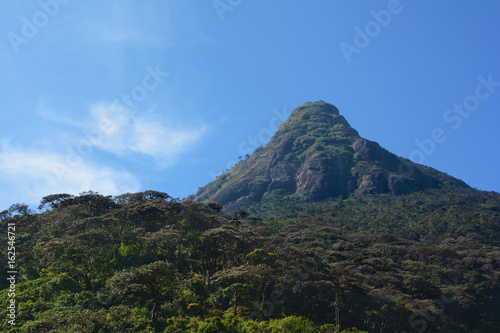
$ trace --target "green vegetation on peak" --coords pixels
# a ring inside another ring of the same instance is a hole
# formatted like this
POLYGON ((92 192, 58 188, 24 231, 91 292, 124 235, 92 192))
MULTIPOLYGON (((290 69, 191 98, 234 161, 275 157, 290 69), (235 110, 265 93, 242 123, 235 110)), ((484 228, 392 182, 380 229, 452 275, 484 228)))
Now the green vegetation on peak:
POLYGON ((318 114, 322 113, 327 114, 334 114, 339 115, 339 110, 333 105, 320 100, 321 101, 313 102, 307 102, 305 103, 301 106, 295 109, 293 112, 297 113, 308 114, 318 114))
POLYGON ((204 202, 215 201, 220 203, 230 210, 236 210, 254 205, 273 197, 292 197, 306 201, 320 201, 340 197, 361 196, 369 194, 384 193, 399 195, 452 184, 460 188, 468 186, 464 183, 445 174, 419 165, 390 153, 378 144, 360 137, 357 131, 351 127, 335 106, 321 101, 306 103, 292 111, 290 117, 281 126, 265 147, 258 149, 250 156, 188 198, 191 200, 204 202))

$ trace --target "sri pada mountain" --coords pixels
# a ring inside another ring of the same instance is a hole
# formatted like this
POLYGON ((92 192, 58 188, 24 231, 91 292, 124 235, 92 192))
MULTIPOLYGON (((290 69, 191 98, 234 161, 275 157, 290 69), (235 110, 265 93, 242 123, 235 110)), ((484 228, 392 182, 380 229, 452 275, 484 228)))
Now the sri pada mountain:
POLYGON ((241 162, 211 183, 200 189, 191 199, 198 201, 217 201, 230 210, 245 208, 259 202, 282 198, 316 201, 339 197, 345 198, 354 195, 358 197, 367 194, 389 193, 397 195, 450 185, 460 188, 468 188, 465 183, 433 169, 424 167, 390 153, 377 143, 360 137, 357 131, 351 127, 335 106, 321 101, 306 103, 294 110, 288 120, 280 126, 277 132, 266 146, 257 150, 247 159, 241 162))
POLYGON ((5 244, 0 250, 3 259, 0 274, 0 332, 264 332, 268 333, 397 332, 500 332, 500 193, 477 190, 446 174, 399 157, 358 134, 333 105, 321 101, 302 105, 295 109, 267 144, 185 200, 173 198, 165 192, 150 191, 109 196, 90 191, 74 195, 62 193, 45 196, 35 212, 24 204, 15 204, 0 213, 0 231, 5 244), (11 277, 12 245, 15 249, 15 285, 13 290, 11 277), (15 240, 7 246, 8 226, 15 226, 15 240))

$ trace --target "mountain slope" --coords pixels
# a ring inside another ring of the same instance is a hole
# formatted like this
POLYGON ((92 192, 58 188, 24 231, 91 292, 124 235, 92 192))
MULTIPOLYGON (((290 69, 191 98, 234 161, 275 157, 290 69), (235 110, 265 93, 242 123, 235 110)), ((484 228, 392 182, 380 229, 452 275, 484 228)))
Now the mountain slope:
POLYGON ((442 186, 446 184, 463 188, 469 188, 465 183, 436 170, 419 165, 391 153, 375 142, 362 138, 355 129, 351 127, 335 106, 322 101, 306 103, 293 111, 288 120, 282 124, 266 146, 258 149, 248 158, 240 162, 228 171, 187 199, 204 202, 209 201, 220 202, 227 210, 235 210, 247 207, 258 202, 287 197, 307 201, 318 201, 337 197, 362 196, 366 194, 387 193, 398 195, 442 186))

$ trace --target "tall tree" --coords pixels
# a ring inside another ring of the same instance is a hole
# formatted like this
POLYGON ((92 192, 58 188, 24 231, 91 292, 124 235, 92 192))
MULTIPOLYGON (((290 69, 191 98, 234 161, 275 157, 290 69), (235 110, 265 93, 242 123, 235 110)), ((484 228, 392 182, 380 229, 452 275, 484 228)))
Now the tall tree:
POLYGON ((151 320, 153 328, 153 332, 156 333, 158 329, 158 312, 162 302, 172 297, 178 283, 176 271, 172 265, 161 261, 158 261, 153 263, 135 268, 129 271, 118 273, 111 279, 110 286, 115 293, 123 295, 128 294, 132 294, 147 297, 152 300, 153 306, 151 313, 151 320))

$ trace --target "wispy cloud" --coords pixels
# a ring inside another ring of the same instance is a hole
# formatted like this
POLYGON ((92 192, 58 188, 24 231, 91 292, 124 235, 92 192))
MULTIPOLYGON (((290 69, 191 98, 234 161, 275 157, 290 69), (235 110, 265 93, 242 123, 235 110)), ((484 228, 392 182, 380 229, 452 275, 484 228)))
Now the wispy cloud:
POLYGON ((70 117, 59 114, 48 107, 47 98, 41 98, 39 102, 38 111, 46 119, 67 126, 71 131, 73 137, 70 141, 76 146, 80 142, 87 139, 84 133, 98 133, 99 140, 93 143, 92 149, 97 149, 111 153, 121 158, 127 157, 140 158, 147 157, 152 159, 159 168, 165 168, 173 165, 178 162, 183 153, 188 150, 201 139, 206 129, 204 124, 195 128, 180 125, 162 118, 158 113, 146 112, 140 113, 127 107, 118 101, 110 102, 100 102, 89 106, 87 116, 82 119, 76 120, 70 117))
POLYGON ((66 193, 77 194, 88 190, 92 190, 109 195, 115 195, 127 192, 134 192, 140 190, 140 181, 129 172, 108 166, 97 166, 85 161, 76 165, 69 166, 66 155, 49 152, 44 152, 14 147, 5 141, 0 144, 0 179, 3 185, 0 192, 2 200, 0 204, 4 206, 19 201, 35 204, 45 195, 57 193, 66 193))
POLYGON ((181 154, 187 150, 201 138, 205 130, 204 126, 197 128, 188 128, 168 122, 158 116, 152 116, 151 114, 139 115, 128 109, 118 102, 112 103, 99 103, 91 106, 90 113, 92 120, 92 128, 101 128, 104 133, 104 139, 99 148, 121 156, 125 155, 138 154, 145 155, 152 158, 157 162, 158 166, 164 168, 172 165, 176 163, 181 154))
POLYGON ((132 119, 135 113, 124 106, 124 105, 118 102, 109 103, 103 102, 101 103, 97 103, 89 107, 89 121, 86 126, 90 129, 96 129, 102 133, 103 139, 98 148, 120 156, 131 154, 128 148, 130 139, 132 119))
POLYGON ((100 23, 94 22, 87 22, 84 27, 86 32, 94 41, 106 43, 120 43, 134 41, 138 41, 142 39, 141 34, 131 29, 116 26, 112 27, 100 23))
POLYGON ((37 110, 38 114, 43 118, 59 124, 68 125, 75 127, 81 126, 81 122, 73 119, 63 114, 57 113, 49 106, 50 100, 48 96, 43 95, 38 99, 37 110))
POLYGON ((163 167, 169 166, 176 163, 179 156, 191 146, 200 139, 206 127, 193 130, 186 129, 176 126, 154 121, 151 119, 144 119, 138 118, 134 123, 134 133, 133 142, 129 149, 153 157, 163 167))

